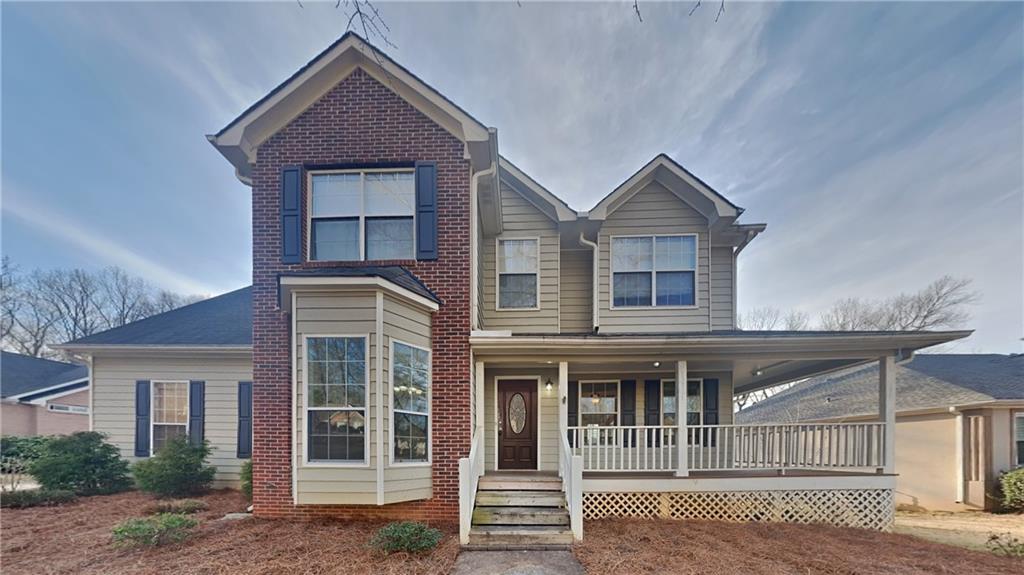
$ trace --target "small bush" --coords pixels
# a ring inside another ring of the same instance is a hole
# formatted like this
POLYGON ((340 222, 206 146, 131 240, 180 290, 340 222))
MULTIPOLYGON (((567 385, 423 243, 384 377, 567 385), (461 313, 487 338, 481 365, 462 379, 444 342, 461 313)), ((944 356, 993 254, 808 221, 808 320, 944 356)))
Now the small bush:
POLYGON ((2 436, 0 440, 0 472, 7 473, 20 473, 25 471, 30 463, 38 459, 44 446, 52 437, 45 436, 19 437, 15 436, 2 436))
POLYGON ((117 448, 106 442, 103 434, 95 432, 78 432, 71 435, 54 437, 44 443, 37 459, 30 464, 28 470, 44 490, 69 490, 81 495, 106 494, 118 492, 130 488, 131 482, 128 472, 128 463, 120 458, 117 448))
POLYGON ((163 502, 152 505, 143 510, 146 515, 154 515, 167 513, 182 514, 190 515, 208 509, 208 505, 203 501, 192 499, 179 500, 163 502))
POLYGON ((157 546, 184 540, 198 523, 194 520, 182 514, 165 513, 146 518, 135 518, 124 521, 115 526, 112 531, 112 536, 115 544, 122 547, 157 546))
POLYGON ((1000 477, 1000 484, 1002 496, 1002 506, 1005 510, 1014 511, 1024 511, 1024 468, 1017 469, 1003 473, 1000 477))
POLYGON ((70 502, 75 500, 76 496, 74 492, 67 490, 54 490, 31 489, 0 493, 0 507, 7 508, 24 508, 42 506, 52 506, 70 502))
POLYGON ((442 533, 438 530, 421 523, 408 521, 390 523, 378 530, 371 539, 370 546, 376 550, 386 554, 397 552, 421 553, 435 548, 442 538, 442 533))
POLYGON ((140 490, 162 497, 180 497, 200 494, 208 490, 216 472, 216 468, 205 464, 211 450, 207 441, 193 447, 185 438, 178 437, 170 441, 151 458, 137 462, 132 469, 140 490))
POLYGON ((242 466, 240 474, 241 484, 241 492, 245 495, 248 500, 252 501, 252 460, 247 460, 242 466))
POLYGON ((1009 557, 1019 557, 1024 558, 1024 542, 1014 537, 1010 533, 1000 534, 991 533, 985 547, 994 554, 1009 557))

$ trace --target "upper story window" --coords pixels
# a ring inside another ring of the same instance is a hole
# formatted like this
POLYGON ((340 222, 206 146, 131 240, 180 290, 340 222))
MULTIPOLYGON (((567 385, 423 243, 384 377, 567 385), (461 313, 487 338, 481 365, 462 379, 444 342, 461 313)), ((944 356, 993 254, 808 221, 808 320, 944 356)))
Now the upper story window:
POLYGON ((529 239, 498 239, 497 245, 498 296, 497 305, 499 310, 518 309, 538 309, 539 273, 539 240, 535 238, 529 239))
POLYGON ((306 337, 305 385, 305 417, 308 431, 307 448, 307 461, 314 462, 365 463, 368 439, 366 420, 367 392, 366 339, 362 337, 306 337))
POLYGON ((410 259, 415 258, 414 231, 415 197, 415 177, 413 171, 347 171, 327 173, 313 173, 311 178, 310 233, 310 260, 343 261, 410 259))
POLYGON ((662 236, 628 236, 611 238, 612 307, 689 306, 694 306, 696 301, 697 235, 666 235, 662 236))

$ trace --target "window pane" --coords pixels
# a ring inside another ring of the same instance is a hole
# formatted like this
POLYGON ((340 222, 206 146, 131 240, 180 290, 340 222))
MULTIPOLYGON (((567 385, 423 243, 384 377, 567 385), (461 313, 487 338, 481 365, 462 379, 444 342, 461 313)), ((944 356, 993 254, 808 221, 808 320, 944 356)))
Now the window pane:
POLYGON ((313 220, 313 250, 312 259, 317 260, 342 261, 350 261, 359 260, 359 224, 358 219, 346 219, 342 220, 313 220))
POLYGON ((178 437, 184 437, 186 434, 186 426, 182 425, 167 425, 159 424, 153 426, 153 453, 157 452, 165 446, 168 441, 178 437))
POLYGON ((674 382, 663 382, 662 409, 664 425, 672 425, 676 422, 674 415, 677 410, 677 403, 674 382))
POLYGON ((499 278, 499 307, 504 309, 527 308, 537 308, 537 274, 529 274, 502 274, 499 278))
POLYGON ((321 174, 312 176, 312 206, 311 213, 312 217, 335 216, 358 216, 360 211, 360 174, 321 174))
POLYGON ((618 411, 617 404, 617 383, 585 383, 580 385, 581 394, 580 401, 580 409, 583 425, 599 424, 604 425, 615 425, 618 411))
POLYGON ((426 461, 427 457, 428 427, 428 416, 398 413, 394 415, 396 419, 395 430, 395 461, 426 461))
POLYGON ((682 272, 657 272, 657 306, 683 305, 694 305, 695 300, 694 283, 694 273, 690 271, 682 272))
POLYGON ((624 238, 612 238, 612 271, 617 272, 649 271, 653 269, 653 246, 651 237, 628 237, 624 238))
POLYGON ((613 301, 615 307, 646 306, 651 306, 651 273, 645 272, 641 273, 614 273, 613 290, 614 294, 613 301))
POLYGON ((308 456, 310 460, 364 461, 365 452, 365 419, 361 411, 332 411, 318 410, 309 412, 309 441, 308 456))
POLYGON ((413 218, 367 218, 365 222, 366 228, 366 259, 371 260, 404 259, 410 259, 414 257, 413 242, 413 218))
POLYGON ((696 238, 692 236, 674 236, 670 237, 656 237, 656 254, 655 261, 657 270, 696 270, 696 238))
POLYGON ((498 265, 499 273, 535 273, 538 269, 538 248, 536 240, 525 239, 523 240, 500 240, 498 247, 498 265))
POLYGON ((188 419, 188 384, 184 382, 153 382, 153 423, 186 424, 188 419))
POLYGON ((367 173, 365 183, 365 212, 367 216, 413 216, 415 208, 415 183, 414 174, 410 172, 401 172, 397 173, 367 173))

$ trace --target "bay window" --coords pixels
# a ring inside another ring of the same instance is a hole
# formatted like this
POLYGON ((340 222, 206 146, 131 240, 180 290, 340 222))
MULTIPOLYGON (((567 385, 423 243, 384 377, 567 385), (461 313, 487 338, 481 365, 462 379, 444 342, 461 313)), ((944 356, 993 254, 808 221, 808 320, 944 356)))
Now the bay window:
POLYGON ((366 415, 367 397, 366 337, 306 337, 306 361, 304 370, 306 417, 308 436, 306 455, 309 462, 332 462, 365 463, 367 435, 366 415))
POLYGON ((424 349, 393 340, 392 353, 391 380, 393 399, 393 418, 394 434, 392 462, 429 462, 430 420, 430 397, 431 375, 430 352, 424 349))
POLYGON ((680 235, 611 237, 612 307, 695 306, 696 301, 697 235, 680 235))
POLYGON ((152 389, 151 448, 150 453, 155 454, 174 438, 187 437, 189 392, 187 381, 152 381, 152 389))
POLYGON ((538 309, 539 271, 539 239, 498 239, 497 244, 497 251, 496 255, 498 276, 498 291, 497 304, 498 310, 517 309, 538 309))
POLYGON ((310 260, 344 261, 411 259, 415 257, 414 237, 415 179, 413 171, 348 171, 331 173, 315 173, 311 175, 310 228, 310 260))

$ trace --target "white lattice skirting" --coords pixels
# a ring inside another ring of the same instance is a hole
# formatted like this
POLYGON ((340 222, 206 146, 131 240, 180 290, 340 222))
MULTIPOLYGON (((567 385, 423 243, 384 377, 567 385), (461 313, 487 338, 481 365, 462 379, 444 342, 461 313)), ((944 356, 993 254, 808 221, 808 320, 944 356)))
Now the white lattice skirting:
POLYGON ((894 497, 892 489, 851 489, 847 490, 794 490, 770 491, 690 492, 604 493, 583 493, 583 513, 585 519, 598 519, 610 517, 693 519, 745 522, 823 523, 839 526, 881 530, 889 530, 894 519, 894 497))

